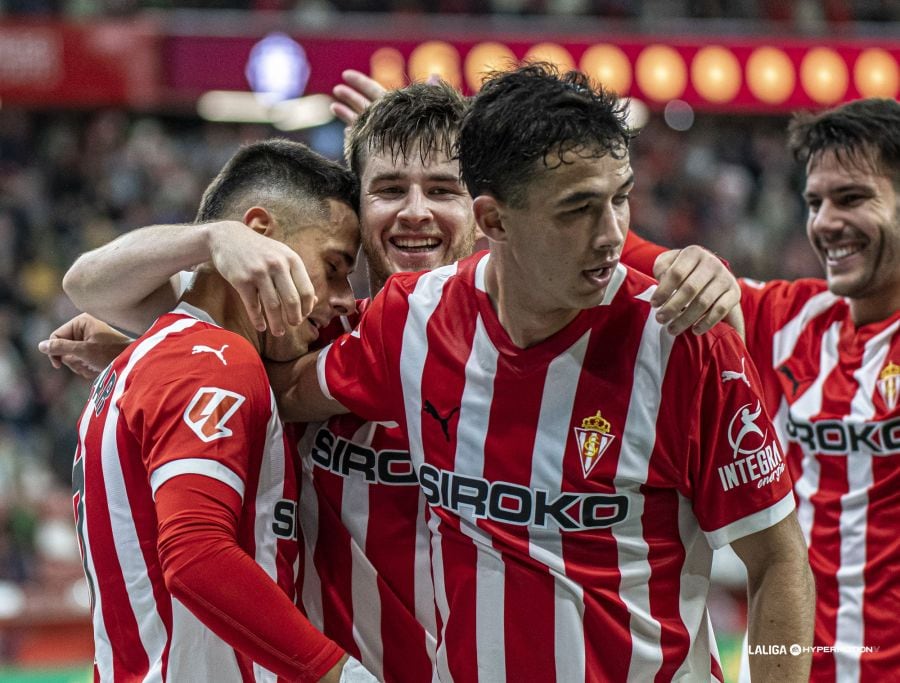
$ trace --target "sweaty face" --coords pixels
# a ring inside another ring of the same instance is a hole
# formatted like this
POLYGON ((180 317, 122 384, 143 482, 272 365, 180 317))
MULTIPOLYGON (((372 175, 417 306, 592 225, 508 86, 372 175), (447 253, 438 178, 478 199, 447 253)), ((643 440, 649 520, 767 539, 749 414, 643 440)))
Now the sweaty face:
POLYGON ((435 152, 423 161, 414 145, 408 159, 401 157, 394 160, 390 152, 370 153, 365 162, 362 174, 361 220, 363 235, 363 246, 367 257, 374 290, 380 289, 387 277, 396 272, 428 270, 451 263, 470 254, 473 248, 475 227, 471 198, 459 179, 458 163, 442 152, 435 152))
POLYGON ((851 307, 861 307, 873 312, 878 318, 890 315, 900 302, 900 216, 897 191, 890 178, 872 169, 866 162, 851 163, 844 159, 840 160, 830 151, 810 161, 804 195, 808 208, 807 233, 812 245, 824 266, 829 288, 833 293, 851 298, 851 307))
POLYGON ((326 326, 335 316, 351 314, 355 309, 355 299, 348 278, 354 268, 360 240, 358 219, 354 211, 347 205, 330 199, 327 218, 323 223, 320 214, 310 218, 309 222, 291 231, 284 240, 285 244, 297 252, 303 261, 315 291, 317 302, 310 316, 300 325, 287 327, 286 333, 279 338, 265 332, 262 339, 263 356, 269 360, 280 361, 292 360, 307 352, 310 345, 318 339, 320 329, 326 326))
POLYGON ((549 170, 540 164, 534 179, 529 182, 524 206, 514 208, 501 203, 500 217, 507 235, 503 258, 515 274, 516 286, 528 293, 528 305, 532 313, 563 314, 598 305, 602 299, 618 261, 630 220, 628 196, 633 184, 633 175, 628 157, 616 159, 608 154, 599 158, 583 158, 569 151, 563 164, 549 170))

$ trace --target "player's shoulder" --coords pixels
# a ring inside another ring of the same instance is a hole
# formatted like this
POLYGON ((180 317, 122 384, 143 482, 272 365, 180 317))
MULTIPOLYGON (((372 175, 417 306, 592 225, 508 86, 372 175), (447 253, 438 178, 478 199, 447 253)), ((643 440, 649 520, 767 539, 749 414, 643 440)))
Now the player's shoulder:
POLYGON ((812 278, 793 280, 776 280, 765 282, 759 282, 742 278, 740 282, 742 293, 741 305, 749 322, 748 326, 757 326, 761 323, 775 329, 798 316, 805 319, 810 319, 831 310, 833 315, 843 316, 846 308, 846 301, 841 297, 830 292, 824 280, 812 278))
POLYGON ((483 284, 484 270, 490 257, 488 252, 482 251, 456 262, 427 271, 407 272, 399 272, 391 275, 386 282, 383 291, 378 295, 390 298, 400 296, 408 298, 414 293, 425 294, 449 291, 461 288, 466 290, 483 289, 483 284))
POLYGON ((806 298, 820 294, 828 290, 826 281, 818 278, 804 278, 793 280, 780 280, 760 281, 749 278, 740 278, 739 282, 743 293, 751 294, 755 293, 794 298, 806 298))
POLYGON ((158 374, 159 378, 213 374, 240 377, 242 381, 254 380, 264 373, 264 366, 257 350, 245 337, 219 326, 210 320, 188 314, 178 309, 161 318, 137 343, 146 345, 145 358, 135 369, 158 374))

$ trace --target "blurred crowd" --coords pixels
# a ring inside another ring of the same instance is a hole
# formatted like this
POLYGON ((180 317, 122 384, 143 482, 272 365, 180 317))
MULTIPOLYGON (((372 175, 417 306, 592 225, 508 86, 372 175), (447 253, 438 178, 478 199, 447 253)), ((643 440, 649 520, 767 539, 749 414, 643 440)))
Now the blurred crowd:
MULTIPOLYGON (((76 438, 75 425, 88 391, 88 383, 64 370, 55 370, 36 350, 37 343, 76 312, 60 289, 61 276, 79 254, 141 224, 191 222, 203 188, 242 142, 274 134, 268 128, 132 115, 119 111, 38 114, 2 108, 0 112, 0 238, 6 246, 0 253, 0 621, 53 596, 51 608, 60 609, 59 595, 74 609, 87 610, 79 557, 72 530, 70 471, 76 438)), ((633 161, 638 181, 632 197, 633 227, 658 242, 674 246, 700 242, 726 256, 736 273, 761 278, 815 274, 818 269, 806 244, 799 192, 803 175, 785 150, 784 118, 700 116, 688 132, 674 131, 655 115, 634 143, 633 161)), ((303 133, 302 139, 334 158, 339 156, 343 128, 333 124, 303 133)), ((0 660, 15 656, 14 646, 0 637, 0 660)))
POLYGON ((117 16, 128 15, 146 9, 221 9, 328 13, 349 12, 373 12, 467 14, 490 14, 552 16, 595 16, 618 19, 659 21, 672 18, 697 19, 728 19, 764 21, 805 28, 823 24, 843 24, 849 22, 875 22, 900 20, 900 6, 893 0, 799 0, 792 2, 777 0, 0 0, 0 12, 12 15, 117 16))

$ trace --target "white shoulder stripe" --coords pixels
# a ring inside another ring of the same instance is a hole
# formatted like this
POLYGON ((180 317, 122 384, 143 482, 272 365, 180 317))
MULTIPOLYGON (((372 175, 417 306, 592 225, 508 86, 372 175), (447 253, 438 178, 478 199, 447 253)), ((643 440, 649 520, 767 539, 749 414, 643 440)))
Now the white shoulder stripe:
POLYGON ((609 284, 604 293, 603 299, 600 305, 606 306, 611 303, 625 279, 627 272, 626 267, 620 263, 618 263, 609 284))
POLYGON ((324 396, 330 400, 335 400, 328 387, 325 368, 326 364, 326 358, 333 344, 329 344, 323 348, 316 360, 316 369, 319 386, 324 396))
POLYGON ((486 267, 490 259, 490 253, 480 260, 476 266, 474 281, 475 286, 479 291, 486 292, 485 277, 485 273, 486 267))
POLYGON ((773 526, 788 516, 795 508, 794 496, 792 492, 788 492, 783 498, 769 507, 734 522, 711 532, 705 532, 708 541, 713 549, 719 549, 736 540, 773 526))
POLYGON ((162 484, 177 476, 187 474, 197 474, 209 477, 219 481, 233 488, 243 500, 244 492, 244 482, 235 472, 222 463, 208 458, 183 458, 166 463, 155 469, 149 478, 154 499, 157 491, 162 484))
POLYGON ((800 310, 792 319, 773 335, 772 346, 773 367, 778 368, 790 357, 801 334, 809 322, 832 307, 841 299, 827 291, 823 291, 809 299, 800 310))

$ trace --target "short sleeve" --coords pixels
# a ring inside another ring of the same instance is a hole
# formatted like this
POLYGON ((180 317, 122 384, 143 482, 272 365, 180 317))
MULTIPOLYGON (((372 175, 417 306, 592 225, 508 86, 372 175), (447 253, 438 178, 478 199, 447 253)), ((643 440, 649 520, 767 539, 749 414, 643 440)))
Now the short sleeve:
POLYGON ((318 363, 318 375, 320 387, 325 395, 336 400, 352 412, 368 421, 379 422, 401 422, 403 407, 399 376, 400 350, 408 306, 408 291, 394 275, 364 312, 356 329, 338 339, 323 350, 318 363))
POLYGON ((740 538, 772 526, 788 515, 794 508, 792 484, 786 463, 762 397, 760 379, 747 351, 731 328, 722 330, 710 348, 710 357, 700 381, 692 428, 694 453, 689 464, 694 512, 711 545, 718 548, 740 538))
POLYGON ((257 459, 263 448, 273 407, 272 395, 260 358, 243 339, 220 330, 210 330, 165 341, 138 364, 119 404, 130 434, 142 444, 141 452, 153 492, 171 478, 183 474, 199 474, 221 481, 234 489, 243 497, 251 462, 257 459))

